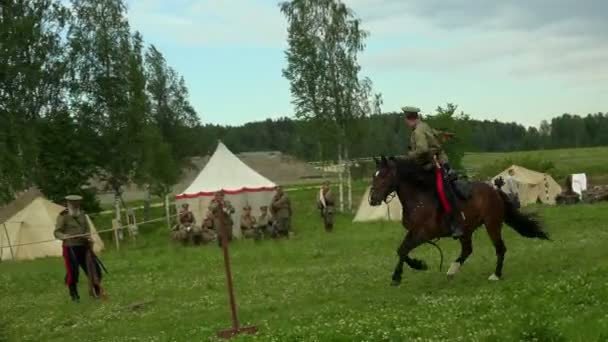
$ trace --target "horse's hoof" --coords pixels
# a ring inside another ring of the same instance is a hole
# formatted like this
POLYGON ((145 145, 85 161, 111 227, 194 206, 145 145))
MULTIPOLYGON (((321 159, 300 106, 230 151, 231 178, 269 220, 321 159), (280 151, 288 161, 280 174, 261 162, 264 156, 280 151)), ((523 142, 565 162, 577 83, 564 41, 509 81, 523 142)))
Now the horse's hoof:
POLYGON ((493 281, 497 281, 501 279, 495 274, 491 274, 493 275, 489 276, 488 280, 493 281))
POLYGON ((448 278, 452 279, 458 272, 461 266, 462 265, 458 262, 453 262, 450 267, 447 273, 448 278))
POLYGON ((396 287, 400 285, 401 281, 399 280, 392 280, 391 282, 391 286, 396 287))

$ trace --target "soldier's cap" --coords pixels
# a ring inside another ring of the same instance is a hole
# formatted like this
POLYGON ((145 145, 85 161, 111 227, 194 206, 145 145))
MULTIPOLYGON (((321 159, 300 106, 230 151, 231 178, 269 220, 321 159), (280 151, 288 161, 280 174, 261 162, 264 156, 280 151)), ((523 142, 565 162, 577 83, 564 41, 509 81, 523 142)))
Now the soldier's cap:
POLYGON ((406 115, 407 118, 417 118, 420 111, 420 109, 416 107, 410 106, 405 106, 401 108, 402 112, 406 115))
POLYGON ((246 205, 242 208, 245 210, 251 210, 251 206, 250 205, 246 205))
POLYGON ((264 205, 260 207, 261 210, 265 210, 269 208, 268 207, 267 205, 264 205))
POLYGON ((180 206, 185 207, 189 207, 189 204, 188 203, 184 203, 180 206))
POLYGON ((69 195, 64 198, 68 201, 80 201, 82 200, 82 196, 76 195, 69 195))

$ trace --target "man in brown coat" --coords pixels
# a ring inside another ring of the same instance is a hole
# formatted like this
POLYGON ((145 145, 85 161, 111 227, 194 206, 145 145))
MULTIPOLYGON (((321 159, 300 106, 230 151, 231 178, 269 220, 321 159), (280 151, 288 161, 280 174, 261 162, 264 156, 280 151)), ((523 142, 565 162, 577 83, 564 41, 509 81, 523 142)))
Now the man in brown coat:
POLYGON ((319 208, 321 211, 321 215, 323 219, 325 229, 328 233, 333 230, 333 218, 335 206, 335 202, 333 194, 331 190, 329 181, 325 181, 320 190, 318 204, 319 208))
POLYGON ((255 217, 251 214, 251 205, 247 205, 243 208, 243 212, 241 215, 241 221, 240 226, 242 233, 245 238, 252 238, 250 239, 256 238, 256 221, 255 217))
POLYGON ((224 192, 225 191, 221 190, 217 192, 216 191, 214 199, 210 202, 209 209, 213 216, 213 225, 215 228, 218 235, 218 243, 221 247, 222 234, 227 234, 228 241, 232 241, 232 233, 233 221, 231 215, 234 214, 235 210, 231 203, 224 199, 224 192))
POLYGON ((276 231, 277 235, 282 236, 289 236, 289 232, 291 231, 291 221, 292 211, 289 197, 287 195, 280 186, 276 189, 276 193, 272 200, 271 205, 271 209, 275 222, 276 231))

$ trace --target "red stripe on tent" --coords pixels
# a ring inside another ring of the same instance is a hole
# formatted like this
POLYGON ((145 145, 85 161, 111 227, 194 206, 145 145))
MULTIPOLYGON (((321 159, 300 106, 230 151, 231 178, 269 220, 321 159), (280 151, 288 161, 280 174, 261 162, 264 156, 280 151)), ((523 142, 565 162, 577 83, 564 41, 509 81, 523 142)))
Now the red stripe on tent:
POLYGON ((70 265, 69 252, 66 246, 62 246, 63 252, 63 256, 66 269, 67 273, 66 282, 67 286, 72 285, 73 281, 72 272, 70 265))
MULTIPOLYGON (((245 187, 237 190, 223 190, 225 194, 234 195, 249 192, 257 192, 272 191, 276 190, 276 187, 270 187, 250 188, 245 187)), ((214 196, 216 192, 198 192, 200 193, 188 194, 182 194, 175 197, 177 199, 188 199, 206 196, 214 196)))
POLYGON ((449 203, 445 194, 442 172, 440 168, 436 168, 436 180, 437 190, 442 204, 446 213, 451 213, 452 209, 449 203))

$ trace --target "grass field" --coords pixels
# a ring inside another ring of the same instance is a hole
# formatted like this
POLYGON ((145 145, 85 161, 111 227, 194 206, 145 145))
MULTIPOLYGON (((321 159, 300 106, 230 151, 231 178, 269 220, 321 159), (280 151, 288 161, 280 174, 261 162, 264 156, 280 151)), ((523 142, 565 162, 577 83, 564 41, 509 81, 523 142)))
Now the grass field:
MULTIPOLYGON (((524 239, 505 227, 507 249, 504 279, 497 283, 486 280, 495 267, 494 251, 485 232, 481 230, 475 234, 474 252, 455 279, 448 281, 444 273, 437 272, 438 252, 430 247, 421 247, 413 256, 427 260, 432 270, 421 272, 406 269, 401 287, 389 287, 391 273, 396 261, 395 251, 403 235, 403 229, 396 223, 352 224, 349 216, 339 216, 335 233, 324 234, 314 203, 316 190, 305 190, 290 193, 296 212, 294 223, 296 237, 285 241, 238 241, 231 245, 236 294, 242 323, 258 324, 260 331, 256 337, 242 337, 237 340, 278 341, 515 341, 608 341, 608 268, 606 246, 608 242, 608 204, 539 209, 554 242, 524 239)), ((0 263, 0 341, 213 341, 217 330, 228 327, 230 323, 221 252, 216 245, 185 248, 170 244, 163 224, 142 229, 142 235, 137 243, 123 247, 120 253, 112 250, 112 243, 102 257, 110 272, 104 283, 110 297, 107 302, 95 302, 86 298, 86 280, 81 278, 81 304, 69 302, 63 280, 63 261, 58 258, 21 262, 0 263), (131 303, 152 301, 138 309, 129 309, 131 303)), ((458 254, 458 243, 444 239, 441 243, 448 265, 458 254)))
POLYGON ((596 147, 594 148, 562 149, 529 151, 502 153, 466 153, 463 163, 467 169, 474 171, 482 169, 483 167, 501 160, 510 159, 517 161, 523 159, 534 159, 548 161, 552 162, 557 167, 557 172, 561 175, 576 173, 585 173, 598 183, 608 183, 608 147, 596 147))

